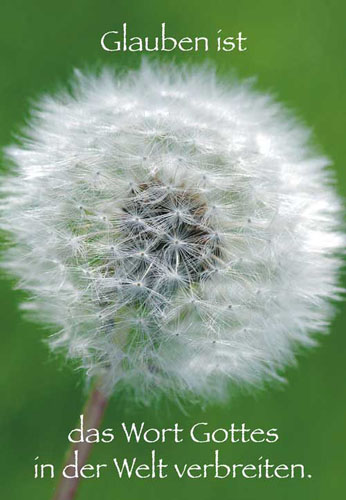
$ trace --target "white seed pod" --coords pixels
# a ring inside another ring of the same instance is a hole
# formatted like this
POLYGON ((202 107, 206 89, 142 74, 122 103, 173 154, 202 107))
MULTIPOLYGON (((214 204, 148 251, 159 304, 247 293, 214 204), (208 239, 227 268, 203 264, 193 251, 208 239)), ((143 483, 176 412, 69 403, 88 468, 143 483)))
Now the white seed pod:
POLYGON ((246 83, 220 84, 211 70, 144 64, 139 70, 118 76, 108 69, 96 76, 76 72, 72 91, 40 99, 21 143, 5 150, 14 170, 4 182, 1 227, 9 232, 13 245, 7 251, 2 265, 19 278, 19 286, 30 293, 31 299, 26 305, 35 318, 53 325, 56 332, 50 339, 51 348, 63 348, 70 358, 77 358, 89 377, 102 374, 106 391, 111 393, 116 385, 123 385, 145 402, 158 393, 186 394, 208 399, 228 394, 228 384, 260 386, 264 381, 280 377, 283 367, 294 360, 298 346, 313 346, 316 333, 325 331, 332 314, 330 299, 337 299, 340 293, 337 280, 344 237, 339 231, 341 205, 333 187, 327 159, 315 153, 308 144, 310 134, 268 96, 257 93, 246 83))

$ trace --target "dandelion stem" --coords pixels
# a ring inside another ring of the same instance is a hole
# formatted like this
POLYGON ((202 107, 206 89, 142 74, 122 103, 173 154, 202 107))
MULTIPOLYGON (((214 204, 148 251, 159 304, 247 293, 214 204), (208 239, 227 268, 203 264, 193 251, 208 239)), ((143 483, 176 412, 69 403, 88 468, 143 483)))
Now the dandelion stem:
MULTIPOLYGON (((84 442, 72 444, 66 456, 65 466, 75 462, 75 452, 78 451, 78 477, 74 478, 67 478, 62 475, 52 500, 73 500, 76 494, 80 478, 80 469, 85 465, 92 448, 92 443, 84 442)), ((108 398, 103 393, 100 389, 100 384, 96 382, 91 391, 83 411, 84 419, 84 429, 98 428, 101 422, 108 402, 108 398)))

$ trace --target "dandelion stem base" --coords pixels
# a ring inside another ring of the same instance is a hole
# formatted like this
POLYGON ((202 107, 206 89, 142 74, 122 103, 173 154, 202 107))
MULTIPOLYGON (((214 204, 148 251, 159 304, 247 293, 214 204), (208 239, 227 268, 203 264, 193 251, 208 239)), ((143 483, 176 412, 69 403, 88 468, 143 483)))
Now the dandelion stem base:
MULTIPOLYGON (((73 500, 75 497, 79 483, 80 477, 80 469, 85 465, 92 448, 92 443, 82 442, 80 443, 72 444, 67 453, 67 457, 65 462, 65 466, 74 462, 75 456, 75 452, 78 451, 78 477, 74 478, 67 478, 62 475, 52 500, 73 500)), ((92 389, 88 400, 83 411, 84 419, 84 425, 85 429, 98 428, 101 422, 108 402, 108 398, 103 393, 100 389, 100 385, 96 383, 92 389)))

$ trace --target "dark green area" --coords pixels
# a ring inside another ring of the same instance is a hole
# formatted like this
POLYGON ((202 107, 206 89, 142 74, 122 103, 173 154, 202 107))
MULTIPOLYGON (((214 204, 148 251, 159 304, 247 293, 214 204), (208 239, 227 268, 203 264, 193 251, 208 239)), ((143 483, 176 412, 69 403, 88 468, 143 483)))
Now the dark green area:
MULTIPOLYGON (((247 38, 248 51, 241 54, 209 52, 208 57, 214 61, 221 73, 234 68, 241 77, 258 75, 258 88, 274 91, 279 99, 297 111, 301 118, 314 128, 316 140, 334 162, 340 192, 345 196, 346 184, 345 154, 346 104, 345 49, 346 35, 345 26, 346 4, 338 0, 274 0, 214 1, 198 0, 167 2, 152 0, 82 1, 2 0, 0 30, 1 59, 0 96, 0 144, 7 145, 27 115, 31 99, 64 83, 74 67, 93 66, 103 62, 113 65, 134 66, 139 63, 139 54, 104 53, 100 47, 100 36, 106 31, 119 28, 125 20, 133 35, 156 35, 162 21, 167 22, 167 31, 176 37, 203 35, 213 38, 219 28, 231 35, 241 30, 247 38)), ((187 405, 187 415, 168 401, 153 409, 132 407, 114 398, 107 413, 104 426, 117 428, 120 422, 145 421, 151 426, 165 427, 177 422, 184 428, 198 421, 209 422, 211 428, 226 427, 232 422, 246 422, 250 428, 279 428, 280 442, 271 445, 235 444, 208 445, 186 442, 176 445, 156 446, 166 461, 209 463, 214 448, 219 448, 224 462, 256 463, 259 456, 268 456, 275 463, 304 463, 312 478, 300 480, 177 480, 173 476, 165 480, 119 480, 109 471, 102 479, 83 481, 79 499, 174 499, 295 500, 342 499, 346 493, 345 465, 346 461, 345 338, 346 308, 340 304, 338 315, 331 329, 331 335, 321 340, 321 346, 287 372, 288 386, 252 396, 239 396, 224 407, 214 406, 204 409, 187 405)), ((81 376, 62 360, 53 358, 41 340, 46 334, 42 328, 24 321, 17 309, 21 294, 11 290, 11 283, 3 281, 1 287, 1 410, 0 433, 2 499, 49 500, 53 486, 53 480, 33 480, 34 458, 58 465, 64 454, 67 432, 76 422, 85 397, 81 376)), ((123 439, 110 444, 96 446, 91 463, 110 461, 112 457, 137 456, 139 461, 148 461, 151 445, 126 446, 123 439)), ((175 53, 162 54, 162 59, 200 62, 206 59, 206 53, 175 53)))

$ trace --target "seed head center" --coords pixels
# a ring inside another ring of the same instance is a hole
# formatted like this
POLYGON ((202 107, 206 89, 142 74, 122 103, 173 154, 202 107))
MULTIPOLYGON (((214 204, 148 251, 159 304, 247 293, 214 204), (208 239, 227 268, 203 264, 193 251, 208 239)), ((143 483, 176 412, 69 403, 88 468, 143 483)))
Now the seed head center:
POLYGON ((215 231, 207 215, 207 204, 202 199, 199 193, 189 190, 183 186, 171 188, 156 180, 132 187, 129 196, 123 206, 123 213, 120 226, 124 249, 128 254, 125 264, 128 279, 136 283, 143 283, 148 294, 152 297, 156 294, 166 297, 170 296, 178 287, 187 287, 202 280, 207 270, 214 265, 215 257, 220 256, 220 241, 215 236, 215 231), (180 277, 172 281, 172 276, 180 277))

